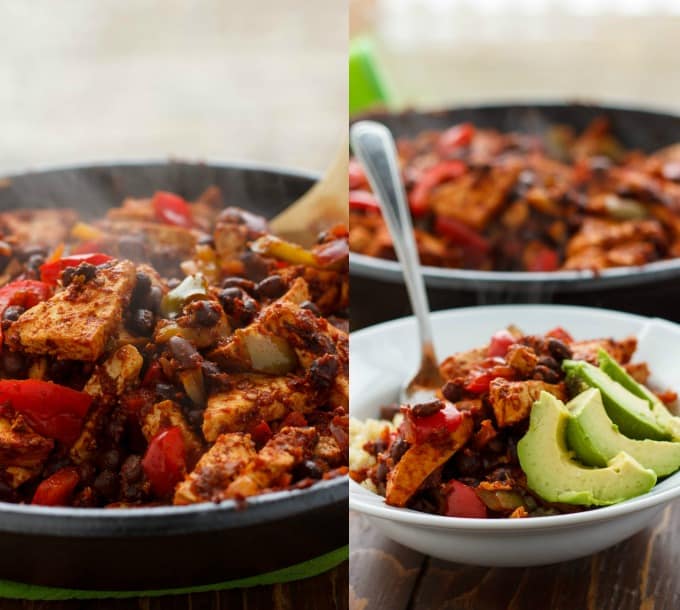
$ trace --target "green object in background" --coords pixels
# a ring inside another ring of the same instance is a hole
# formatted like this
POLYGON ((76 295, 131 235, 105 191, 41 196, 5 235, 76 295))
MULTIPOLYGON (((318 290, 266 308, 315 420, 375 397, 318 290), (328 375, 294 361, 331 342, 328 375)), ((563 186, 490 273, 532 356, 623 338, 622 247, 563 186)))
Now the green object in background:
POLYGON ((378 106, 386 106, 390 101, 388 91, 381 76, 376 63, 372 42, 367 38, 357 38, 352 41, 350 45, 349 70, 349 111, 350 115, 365 111, 378 106))
POLYGON ((285 568, 264 574, 215 584, 164 590, 130 591, 106 591, 69 589, 20 583, 6 580, 0 580, 0 598, 41 601, 52 601, 76 599, 83 600, 117 598, 154 597, 224 590, 278 584, 309 578, 330 570, 349 558, 349 547, 347 545, 336 550, 310 560, 285 568))

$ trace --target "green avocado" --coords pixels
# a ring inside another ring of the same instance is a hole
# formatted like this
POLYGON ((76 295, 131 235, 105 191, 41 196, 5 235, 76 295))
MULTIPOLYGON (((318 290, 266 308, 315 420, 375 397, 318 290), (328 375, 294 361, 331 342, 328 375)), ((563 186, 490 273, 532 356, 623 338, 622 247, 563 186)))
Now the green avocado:
POLYGON ((627 372, 609 353, 602 349, 598 350, 598 357, 600 368, 603 371, 612 379, 620 384, 630 392, 635 395, 647 401, 654 416, 659 425, 661 426, 669 433, 673 440, 680 440, 680 417, 674 416, 657 396, 646 387, 638 382, 632 377, 627 372))
POLYGON ((584 361, 565 360, 562 365, 567 374, 567 383, 572 390, 579 383, 599 389, 601 393, 604 406, 611 420, 616 423, 622 433, 631 438, 642 439, 668 440, 671 435, 665 426, 660 425, 650 408, 647 401, 635 395, 619 383, 608 376, 603 370, 584 361))
POLYGON ((611 458, 623 451, 638 461, 641 465, 654 471, 658 477, 669 475, 680 468, 680 443, 650 440, 633 440, 620 433, 617 426, 609 418, 604 408, 599 389, 590 388, 573 399, 566 406, 570 415, 567 427, 567 443, 578 459, 591 466, 605 467, 611 458))
POLYGON ((528 488, 548 502, 557 502, 589 506, 613 504, 647 492, 656 484, 656 476, 654 472, 641 466, 636 460, 624 452, 620 452, 610 460, 605 468, 592 468, 581 465, 573 459, 566 442, 566 429, 570 417, 569 412, 563 403, 549 393, 543 391, 531 410, 529 430, 520 441, 517 448, 520 465, 526 475, 528 488))

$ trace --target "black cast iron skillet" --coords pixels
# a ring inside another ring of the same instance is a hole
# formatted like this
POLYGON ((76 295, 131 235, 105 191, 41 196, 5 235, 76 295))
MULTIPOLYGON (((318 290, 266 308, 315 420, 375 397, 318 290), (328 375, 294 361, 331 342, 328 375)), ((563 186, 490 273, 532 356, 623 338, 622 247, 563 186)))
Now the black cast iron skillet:
MULTIPOLYGON (((646 315, 662 316, 680 322, 680 258, 652 263, 642 267, 610 269, 597 274, 587 271, 562 271, 550 273, 508 272, 489 272, 424 266, 423 270, 433 310, 480 304, 553 302, 620 309, 646 315)), ((365 117, 382 122, 390 128, 395 137, 412 136, 429 129, 443 129, 459 122, 471 122, 478 126, 540 134, 553 124, 567 124, 581 131, 595 117, 605 115, 611 120, 614 132, 626 147, 651 152, 680 141, 680 117, 658 112, 594 105, 552 103, 548 104, 515 104, 460 108, 425 113, 412 111, 399 114, 378 113, 365 117)), ((351 253, 352 302, 361 306, 352 308, 352 324, 354 329, 384 320, 410 314, 399 263, 351 253)))
MULTIPOLYGON (((348 543, 346 477, 319 483, 307 489, 274 493, 249 499, 245 508, 229 501, 218 504, 130 509, 85 509, 26 506, 0 502, 0 578, 55 586, 90 589, 119 589, 136 590, 209 584, 275 570, 319 556, 348 543)), ((191 199, 211 184, 221 187, 227 205, 237 205, 271 218, 307 191, 317 178, 313 175, 248 166, 223 166, 180 163, 147 163, 68 168, 25 174, 0 182, 0 210, 24 207, 75 207, 95 217, 127 196, 147 196, 159 189, 170 190, 191 199)))

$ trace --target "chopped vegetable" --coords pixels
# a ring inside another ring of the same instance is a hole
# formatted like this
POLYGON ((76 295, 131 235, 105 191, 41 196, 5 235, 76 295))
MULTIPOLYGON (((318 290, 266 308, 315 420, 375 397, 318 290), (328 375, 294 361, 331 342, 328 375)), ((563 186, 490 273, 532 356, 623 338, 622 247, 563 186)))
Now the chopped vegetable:
POLYGON ((405 440, 412 444, 421 444, 425 442, 435 442, 438 440, 445 440, 449 438, 451 434, 457 430, 461 423, 462 417, 457 408, 452 403, 446 403, 442 408, 433 414, 419 417, 414 415, 412 409, 405 408, 401 411, 405 414, 402 430, 405 440))
POLYGON ((76 267, 82 263, 88 263, 95 266, 105 263, 112 260, 111 256, 101 253, 84 253, 82 254, 76 254, 61 258, 52 262, 46 263, 40 266, 41 278, 43 282, 53 286, 57 284, 57 281, 64 270, 69 267, 76 267))
POLYGON ((514 335, 507 330, 504 329, 495 333, 492 337, 488 350, 488 355, 491 357, 504 357, 507 353, 510 346, 516 343, 516 339, 514 335))
POLYGON ((465 164, 457 160, 442 161, 431 167, 423 171, 422 175, 416 186, 409 195, 409 203, 412 214, 416 217, 426 214, 429 210, 429 205, 428 201, 431 193, 435 187, 443 182, 457 178, 464 174, 466 170, 465 164))
POLYGON ((447 483, 446 504, 446 515, 454 517, 475 518, 487 518, 487 506, 482 502, 473 488, 456 480, 452 480, 447 483))
POLYGON ((35 505, 52 506, 62 506, 67 505, 69 499, 81 479, 76 468, 71 467, 66 467, 59 470, 49 477, 41 482, 35 492, 31 503, 35 505))
POLYGON ((14 410, 22 414, 36 431, 44 436, 58 440, 66 444, 71 444, 77 439, 83 424, 83 420, 92 402, 92 397, 86 393, 77 391, 51 382, 33 379, 24 380, 0 380, 0 402, 8 402, 14 410))
POLYGON ((485 370, 481 370, 471 375, 470 379, 465 387, 467 391, 478 394, 488 391, 491 381, 497 378, 502 378, 510 380, 515 377, 515 369, 506 365, 499 364, 485 370))
POLYGON ((179 315, 186 304, 194 300, 204 299, 208 297, 208 284, 205 278, 201 273, 188 276, 177 286, 163 297, 161 304, 161 312, 165 317, 169 317, 179 315))
POLYGON ((155 494, 162 497, 166 497, 172 493, 176 484, 183 479, 186 469, 186 449, 181 429, 177 425, 159 432, 150 442, 142 462, 142 466, 146 477, 149 481, 155 494))
POLYGON ((161 222, 179 227, 190 228, 193 226, 193 222, 190 208, 186 200, 176 194, 164 191, 157 191, 154 195, 152 201, 152 205, 156 216, 161 222))

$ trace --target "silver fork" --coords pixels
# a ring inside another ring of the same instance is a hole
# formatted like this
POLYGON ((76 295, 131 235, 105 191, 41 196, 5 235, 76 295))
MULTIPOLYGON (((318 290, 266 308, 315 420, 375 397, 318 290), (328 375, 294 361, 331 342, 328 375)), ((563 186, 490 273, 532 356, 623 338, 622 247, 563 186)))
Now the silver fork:
POLYGON ((398 165, 396 147, 390 131, 382 124, 372 121, 361 121, 351 126, 350 137, 352 148, 365 170, 370 183, 380 205, 383 216, 391 235, 396 253, 400 263, 412 308, 416 318, 421 346, 421 363, 416 375, 400 389, 400 402, 410 404, 427 402, 435 398, 435 393, 443 384, 434 348, 428 300, 422 274, 409 211, 398 165))

